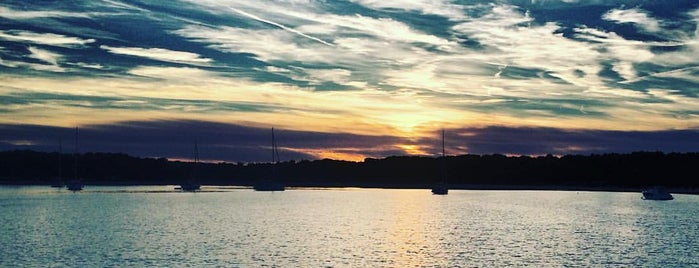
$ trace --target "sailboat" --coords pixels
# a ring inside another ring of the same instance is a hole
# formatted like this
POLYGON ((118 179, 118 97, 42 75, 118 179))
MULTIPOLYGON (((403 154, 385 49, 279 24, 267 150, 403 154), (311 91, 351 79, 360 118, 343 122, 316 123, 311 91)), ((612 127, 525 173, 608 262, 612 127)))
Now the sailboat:
POLYGON ((282 184, 274 180, 276 176, 276 166, 279 161, 279 156, 276 142, 274 132, 274 128, 272 128, 272 179, 262 180, 256 182, 253 186, 254 191, 284 191, 286 187, 282 184))
POLYGON ((78 127, 76 127, 75 130, 75 145, 73 157, 74 161, 74 179, 71 180, 66 183, 66 188, 69 190, 74 191, 78 191, 83 190, 84 186, 78 175, 78 127))
POLYGON ((446 182, 446 164, 445 143, 444 139, 445 137, 444 130, 442 130, 442 178, 440 182, 432 187, 432 193, 436 195, 447 195, 449 190, 447 185, 446 182))
POLYGON ((200 190, 200 185, 196 180, 197 173, 196 175, 196 173, 199 162, 198 144, 195 140, 195 149, 194 162, 194 166, 191 178, 185 182, 180 184, 180 187, 175 188, 183 191, 196 191, 200 190))
POLYGON ((62 143, 60 139, 59 140, 58 163, 58 177, 54 178, 51 184, 51 187, 58 188, 63 188, 65 185, 63 181, 62 174, 62 143))

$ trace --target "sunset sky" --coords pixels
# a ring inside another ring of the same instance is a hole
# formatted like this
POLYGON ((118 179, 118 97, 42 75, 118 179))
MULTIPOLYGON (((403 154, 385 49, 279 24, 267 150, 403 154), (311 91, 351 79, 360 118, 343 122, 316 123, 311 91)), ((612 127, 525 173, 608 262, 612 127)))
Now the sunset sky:
POLYGON ((642 151, 699 152, 699 1, 609 1, 541 0, 521 1, 359 0, 337 1, 238 1, 216 0, 131 1, 106 0, 50 1, 3 0, 0 4, 0 150, 29 149, 44 151, 73 151, 74 127, 79 127, 79 151, 119 152, 146 157, 191 158, 194 141, 198 141, 201 158, 212 161, 270 161, 271 127, 275 132, 282 160, 331 158, 358 161, 368 157, 399 155, 434 155, 441 153, 440 130, 445 129, 448 154, 560 155, 642 151))

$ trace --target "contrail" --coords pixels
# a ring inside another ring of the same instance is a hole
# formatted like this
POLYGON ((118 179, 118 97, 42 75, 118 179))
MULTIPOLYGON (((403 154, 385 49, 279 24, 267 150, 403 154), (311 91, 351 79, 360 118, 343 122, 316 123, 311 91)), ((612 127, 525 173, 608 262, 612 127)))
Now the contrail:
POLYGON ((299 35, 304 37, 321 43, 330 46, 334 46, 334 45, 318 38, 311 36, 308 35, 294 29, 289 28, 284 25, 268 20, 259 17, 253 14, 248 13, 244 11, 231 7, 232 10, 240 14, 258 21, 272 25, 278 27, 282 29, 299 35))

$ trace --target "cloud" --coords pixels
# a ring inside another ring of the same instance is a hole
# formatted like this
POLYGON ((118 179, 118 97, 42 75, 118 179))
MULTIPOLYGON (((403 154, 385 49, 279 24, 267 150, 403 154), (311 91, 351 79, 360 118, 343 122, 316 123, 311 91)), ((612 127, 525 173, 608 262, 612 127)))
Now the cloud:
POLYGON ((0 57, 0 66, 18 69, 26 68, 39 71, 44 71, 58 73, 67 71, 67 70, 59 65, 59 60, 61 60, 63 56, 59 54, 46 50, 35 47, 28 47, 27 49, 30 54, 26 57, 40 61, 41 63, 21 61, 8 60, 4 60, 0 57))
POLYGON ((114 54, 133 56, 147 58, 167 62, 191 64, 207 64, 213 61, 208 58, 203 58, 198 54, 189 52, 172 50, 160 48, 150 48, 128 47, 113 47, 105 45, 101 45, 100 48, 114 54))
MULTIPOLYGON (((191 159, 194 141, 198 140, 200 156, 203 160, 212 161, 247 162, 270 162, 271 128, 243 126, 234 124, 187 120, 156 120, 152 121, 125 121, 107 124, 80 125, 81 152, 120 152, 142 157, 163 157, 175 159, 191 159)), ((538 128, 487 127, 446 129, 446 141, 448 153, 453 155, 466 154, 491 154, 495 153, 511 155, 578 154, 622 153, 640 151, 699 152, 699 143, 696 139, 697 130, 633 131, 568 130, 552 128, 538 128)), ((379 158, 410 153, 409 148, 417 149, 421 154, 432 156, 441 151, 441 138, 436 132, 424 138, 412 140, 395 136, 299 131, 275 128, 275 134, 282 160, 318 159, 330 156, 351 156, 355 160, 361 160, 365 157, 379 158)), ((56 151, 60 140, 70 141, 74 134, 74 127, 57 127, 21 124, 17 125, 0 124, 0 150, 25 149, 44 151, 56 151)))
POLYGON ((553 76, 580 87, 599 86, 605 84, 601 80, 594 77, 579 77, 575 72, 579 70, 589 74, 594 74, 602 71, 599 62, 601 56, 594 46, 571 40, 557 33, 561 27, 554 23, 546 23, 542 25, 531 24, 533 18, 511 6, 499 6, 490 6, 490 12, 481 17, 470 19, 451 28, 456 32, 463 34, 485 45, 486 50, 477 53, 487 53, 487 60, 495 64, 542 70, 553 76))
POLYGON ((128 73, 135 75, 172 81, 177 81, 189 83, 192 83, 196 81, 202 82, 205 80, 213 78, 211 74, 203 70, 195 68, 179 67, 166 67, 144 66, 139 66, 128 71, 128 73))
POLYGON ((636 25, 642 29, 649 32, 657 32, 662 30, 661 26, 661 21, 658 20, 649 16, 647 12, 639 8, 634 8, 630 9, 615 9, 611 10, 604 14, 602 18, 606 20, 613 21, 619 23, 632 23, 636 25))
POLYGON ((61 55, 45 50, 33 47, 29 47, 28 49, 31 54, 30 57, 43 61, 52 65, 58 65, 58 61, 61 57, 61 55))
MULTIPOLYGON (((178 120, 159 120, 155 121, 128 121, 111 124, 80 125, 81 152, 120 152, 143 157, 164 157, 178 159, 190 159, 194 141, 198 139, 200 155, 203 160, 242 162, 270 162, 269 153, 271 145, 271 128, 245 126, 204 121, 178 120)), ((276 128, 275 134, 282 161, 293 160, 314 159, 333 154, 344 155, 354 152, 362 157, 369 156, 382 157, 388 155, 383 150, 396 150, 390 144, 401 143, 401 138, 386 136, 359 135, 343 133, 330 133, 288 130, 276 128)), ((33 125, 0 125, 0 150, 5 150, 22 148, 44 151, 53 151, 57 150, 59 140, 71 140, 73 133, 73 127, 53 127, 33 125)))
POLYGON ((83 47, 88 44, 95 42, 95 39, 84 39, 62 35, 49 33, 38 33, 29 31, 11 30, 4 31, 0 30, 0 39, 3 39, 12 41, 25 42, 35 44, 49 45, 53 46, 75 48, 83 47))
POLYGON ((338 69, 304 69, 304 72, 308 74, 308 80, 315 84, 319 84, 325 82, 334 82, 340 84, 346 84, 351 82, 350 78, 352 73, 351 71, 344 69, 336 68, 338 69))
POLYGON ((370 0, 355 0, 352 2, 356 2, 368 7, 376 9, 390 9, 413 10, 419 11, 423 14, 436 15, 442 16, 454 20, 459 20, 464 18, 463 6, 454 4, 450 1, 412 0, 396 0, 392 1, 370 0))
POLYGON ((511 155, 541 155, 543 151, 559 155, 572 154, 579 154, 583 155, 607 153, 626 153, 638 151, 691 152, 699 151, 699 142, 690 140, 692 136, 698 134, 696 130, 635 131, 613 131, 557 129, 553 128, 529 128, 488 127, 484 128, 476 128, 449 130, 451 140, 446 140, 450 144, 460 144, 461 140, 465 142, 466 152, 457 152, 462 153, 484 154, 495 153, 511 155))
POLYGON ((7 8, 5 7, 0 7, 0 17, 11 19, 16 19, 21 20, 41 18, 54 17, 65 17, 86 18, 90 16, 86 13, 76 12, 54 11, 55 10, 47 11, 25 11, 7 8))

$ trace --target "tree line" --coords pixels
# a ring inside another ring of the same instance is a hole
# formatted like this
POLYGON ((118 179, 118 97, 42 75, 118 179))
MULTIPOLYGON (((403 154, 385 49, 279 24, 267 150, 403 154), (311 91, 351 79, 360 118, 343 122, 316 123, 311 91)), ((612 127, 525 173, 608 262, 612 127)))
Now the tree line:
POLYGON ((0 184, 48 184, 60 176, 65 180, 78 177, 89 185, 150 185, 177 184, 193 177, 205 185, 250 185, 259 179, 274 179, 291 186, 367 186, 404 188, 425 187, 444 179, 455 188, 501 187, 506 188, 543 188, 550 186, 581 188, 601 188, 626 187, 639 188, 656 185, 675 188, 696 189, 699 185, 695 169, 699 162, 699 153, 678 153, 644 152, 554 156, 531 156, 475 155, 471 154, 445 157, 395 156, 378 159, 369 157, 362 162, 343 161, 330 159, 291 161, 276 163, 200 163, 173 161, 163 158, 140 158, 121 153, 87 153, 75 155, 21 150, 0 152, 0 184))

